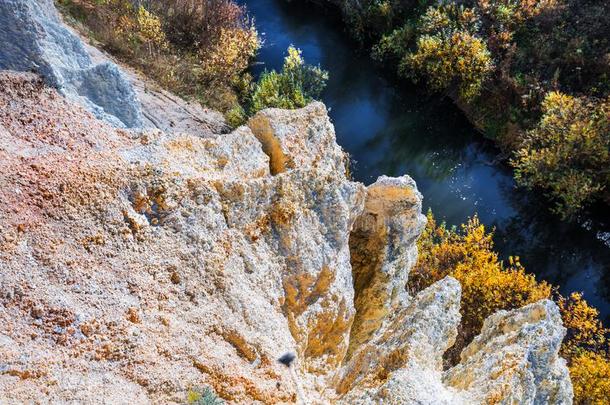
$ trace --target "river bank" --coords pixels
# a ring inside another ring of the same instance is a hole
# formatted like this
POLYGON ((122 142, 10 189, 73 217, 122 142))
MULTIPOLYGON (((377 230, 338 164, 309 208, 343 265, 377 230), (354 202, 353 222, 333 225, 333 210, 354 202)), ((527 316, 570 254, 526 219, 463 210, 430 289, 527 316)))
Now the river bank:
POLYGON ((256 75, 265 69, 280 69, 287 46, 292 44, 301 49, 308 63, 319 64, 331 73, 328 86, 322 98, 329 108, 339 143, 354 159, 353 171, 355 179, 370 185, 380 174, 394 175, 409 174, 415 179, 424 196, 424 210, 431 208, 437 217, 451 225, 459 225, 476 213, 488 228, 496 227, 495 243, 501 257, 519 256, 526 269, 541 278, 559 286, 562 294, 583 290, 588 302, 599 309, 604 319, 610 315, 610 251, 597 234, 604 230, 561 222, 548 212, 545 201, 536 195, 516 188, 510 169, 496 162, 498 151, 490 142, 483 140, 461 111, 449 100, 431 96, 411 86, 395 83, 371 61, 369 55, 358 51, 355 44, 343 30, 341 21, 333 10, 295 2, 288 3, 281 0, 251 0, 245 2, 264 41, 253 70, 256 75))

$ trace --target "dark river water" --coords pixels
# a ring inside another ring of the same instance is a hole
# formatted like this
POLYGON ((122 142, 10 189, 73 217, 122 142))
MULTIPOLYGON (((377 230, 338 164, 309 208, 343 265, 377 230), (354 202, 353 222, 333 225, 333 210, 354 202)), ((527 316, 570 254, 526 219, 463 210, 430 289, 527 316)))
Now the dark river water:
POLYGON ((495 245, 502 258, 518 255, 528 271, 558 286, 563 294, 581 290, 590 304, 598 308, 606 322, 610 321, 610 248, 604 244, 602 232, 579 225, 569 225, 548 214, 546 206, 535 194, 516 189, 509 168, 493 162, 498 152, 483 140, 458 109, 450 102, 392 82, 373 63, 367 54, 360 52, 345 33, 340 20, 332 12, 303 1, 267 0, 239 0, 246 4, 264 41, 253 73, 258 74, 264 69, 281 69, 286 50, 291 44, 301 49, 307 62, 320 65, 331 74, 322 99, 330 110, 330 116, 335 126, 338 143, 351 155, 355 162, 352 167, 355 179, 369 185, 381 174, 396 176, 408 174, 415 179, 424 197, 424 210, 431 208, 437 218, 453 225, 461 224, 476 213, 489 228, 495 227, 495 245))

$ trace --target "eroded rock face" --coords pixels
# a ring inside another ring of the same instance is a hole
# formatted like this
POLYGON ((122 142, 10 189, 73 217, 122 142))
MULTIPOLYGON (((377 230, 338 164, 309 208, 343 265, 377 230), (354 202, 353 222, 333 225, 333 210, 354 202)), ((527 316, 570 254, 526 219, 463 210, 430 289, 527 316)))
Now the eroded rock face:
POLYGON ((153 130, 127 131, 104 123, 48 87, 35 75, 1 72, 0 81, 0 251, 0 402, 183 403, 190 388, 210 386, 227 402, 244 404, 305 403, 312 404, 341 403, 484 403, 488 401, 536 403, 569 403, 571 396, 570 381, 557 349, 564 332, 554 304, 545 301, 514 312, 501 312, 488 320, 480 337, 465 350, 460 366, 443 373, 442 354, 454 341, 459 320, 460 286, 449 277, 410 298, 403 288, 416 257, 415 241, 423 225, 421 197, 410 177, 382 178, 368 188, 345 177, 345 155, 337 144, 324 104, 316 103, 296 111, 266 110, 232 133, 203 137, 198 134, 153 130), (287 351, 297 354, 291 369, 275 361, 287 351))
POLYGON ((443 379, 446 384, 460 389, 470 391, 474 399, 481 403, 497 402, 502 403, 567 404, 572 402, 573 393, 568 370, 564 360, 557 356, 565 333, 557 306, 551 300, 543 300, 512 311, 500 311, 485 320, 481 333, 461 352, 461 363, 446 372, 443 379))
POLYGON ((364 211, 357 220, 350 236, 350 245, 352 270, 356 294, 355 303, 357 314, 351 331, 350 354, 369 340, 379 328, 390 312, 398 310, 407 303, 406 283, 409 271, 417 260, 416 241, 427 221, 421 212, 422 195, 417 191, 415 183, 408 175, 398 178, 382 176, 368 188, 364 211))
POLYGON ((121 127, 141 127, 143 121, 139 103, 130 84, 115 64, 108 62, 94 64, 80 39, 64 26, 51 0, 2 0, 0 4, 0 69, 6 69, 29 72, 35 72, 43 76, 47 84, 56 88, 64 95, 84 106, 99 118, 121 127))
POLYGON ((385 317, 383 327, 377 330, 369 341, 356 347, 351 357, 339 374, 337 389, 340 394, 347 394, 342 399, 342 403, 379 403, 391 400, 395 403, 410 403, 435 398, 439 401, 444 397, 452 400, 456 395, 451 396, 443 392, 449 390, 441 385, 440 377, 442 369, 442 354, 454 343, 459 322, 460 286, 455 279, 448 277, 434 284, 419 294, 391 315, 385 317), (395 393, 396 386, 401 386, 400 393, 395 393), (432 392, 438 391, 438 396, 432 392))

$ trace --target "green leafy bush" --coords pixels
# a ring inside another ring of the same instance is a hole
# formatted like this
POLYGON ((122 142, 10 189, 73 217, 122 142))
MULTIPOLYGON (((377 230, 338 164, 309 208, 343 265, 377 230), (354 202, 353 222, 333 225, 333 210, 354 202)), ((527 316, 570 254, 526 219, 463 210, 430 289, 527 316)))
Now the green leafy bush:
POLYGON ((222 405, 225 403, 218 398, 216 394, 207 386, 201 393, 199 390, 193 390, 189 391, 187 401, 189 405, 222 405))
POLYGON ((512 162, 515 168, 515 177, 518 183, 528 188, 539 187, 547 190, 550 197, 556 201, 555 211, 565 218, 575 214, 587 203, 599 198, 610 180, 608 168, 610 164, 610 99, 605 101, 596 101, 575 97, 557 92, 550 92, 545 98, 542 104, 543 115, 537 126, 527 133, 512 162))
POLYGON ((262 109, 271 107, 291 109, 303 107, 312 100, 320 96, 328 79, 328 73, 317 66, 307 65, 301 55, 301 51, 291 46, 288 50, 288 54, 285 58, 283 67, 281 72, 271 71, 264 71, 254 87, 252 93, 249 113, 253 114, 262 109))
POLYGON ((400 73, 417 81, 421 78, 425 79, 432 90, 439 91, 450 90, 457 88, 459 96, 465 100, 471 100, 479 95, 483 83, 491 72, 493 67, 491 55, 485 42, 476 35, 478 20, 473 10, 452 5, 437 7, 430 7, 417 23, 417 31, 419 35, 413 51, 407 51, 400 64, 399 69, 400 73))

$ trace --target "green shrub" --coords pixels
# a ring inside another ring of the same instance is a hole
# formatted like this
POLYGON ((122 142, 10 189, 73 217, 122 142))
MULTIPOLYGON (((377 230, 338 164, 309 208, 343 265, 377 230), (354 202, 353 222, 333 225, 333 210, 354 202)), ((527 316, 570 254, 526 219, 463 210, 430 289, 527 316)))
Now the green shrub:
POLYGON ((222 405, 225 403, 218 398, 216 394, 207 386, 201 393, 199 390, 193 390, 189 391, 187 401, 189 405, 222 405))
POLYGON ((407 52, 400 64, 400 72, 405 76, 417 81, 423 78, 433 90, 438 91, 450 90, 457 88, 459 96, 466 101, 476 98, 480 93, 483 83, 491 72, 493 67, 491 55, 485 42, 475 34, 478 26, 478 20, 473 10, 454 6, 443 6, 441 7, 430 7, 418 22, 418 30, 419 36, 416 43, 415 50, 407 52))
POLYGON ((546 190, 550 197, 556 201, 555 211, 565 218, 574 215, 586 204, 600 197, 604 191, 610 179, 608 168, 610 164, 610 101, 595 101, 575 97, 557 92, 549 92, 542 104, 543 116, 536 127, 527 133, 520 148, 511 162, 515 168, 515 178, 520 185, 530 188, 539 187, 546 190))
POLYGON ((236 128, 245 123, 247 118, 245 111, 241 105, 238 104, 225 113, 225 118, 227 122, 232 128, 236 128))
POLYGON ((285 58, 283 67, 281 72, 271 71, 265 71, 254 86, 251 98, 250 113, 253 114, 262 109, 271 107, 293 109, 302 107, 315 98, 319 97, 326 85, 329 74, 318 66, 307 65, 301 55, 301 51, 291 46, 288 50, 288 54, 285 58))

